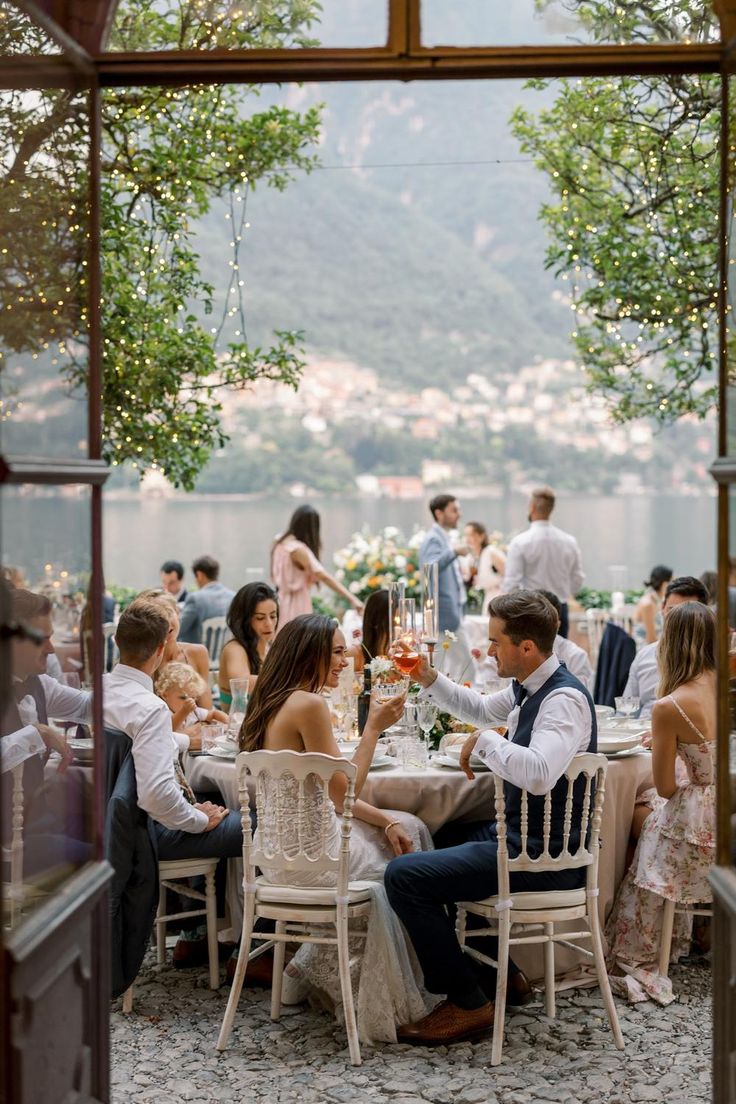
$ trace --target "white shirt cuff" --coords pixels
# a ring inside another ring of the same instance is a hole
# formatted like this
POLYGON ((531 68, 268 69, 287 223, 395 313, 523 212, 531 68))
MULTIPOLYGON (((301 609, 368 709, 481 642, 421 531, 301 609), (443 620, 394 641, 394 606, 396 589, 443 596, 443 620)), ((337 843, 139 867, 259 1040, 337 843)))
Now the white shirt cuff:
POLYGON ((173 736, 179 752, 188 752, 190 744, 190 739, 187 734, 174 731, 173 736))
POLYGON ((507 739, 492 729, 481 731, 474 749, 474 754, 485 761, 499 746, 499 741, 507 744, 507 739))

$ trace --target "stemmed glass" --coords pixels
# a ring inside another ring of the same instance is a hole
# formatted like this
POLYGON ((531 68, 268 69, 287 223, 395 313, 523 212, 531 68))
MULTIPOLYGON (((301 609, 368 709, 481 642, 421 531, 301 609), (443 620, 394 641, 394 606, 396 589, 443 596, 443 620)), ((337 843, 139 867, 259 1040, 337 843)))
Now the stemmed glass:
POLYGON ((438 707, 432 703, 427 701, 421 701, 417 703, 417 720, 423 734, 423 738, 427 748, 427 752, 429 755, 429 735, 437 719, 438 713, 438 707))
POLYGON ((336 733, 336 737, 346 738, 345 727, 345 720, 349 707, 349 703, 343 687, 339 686, 332 690, 330 697, 330 708, 335 717, 337 722, 336 733))

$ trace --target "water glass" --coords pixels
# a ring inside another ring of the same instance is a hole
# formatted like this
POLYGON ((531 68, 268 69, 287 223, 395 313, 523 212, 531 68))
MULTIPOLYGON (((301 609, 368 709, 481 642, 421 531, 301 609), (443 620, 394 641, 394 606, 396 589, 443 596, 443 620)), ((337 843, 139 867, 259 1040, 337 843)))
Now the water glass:
POLYGON ((408 691, 409 683, 409 678, 403 678, 393 681, 388 681, 380 678, 374 685, 374 692, 378 702, 383 703, 390 701, 395 697, 403 695, 408 691))
POLYGON ((409 769, 427 769, 429 758, 427 746, 425 742, 407 732, 399 738, 398 752, 397 757, 402 767, 409 769))
POLYGON ((623 696, 615 697, 615 705, 617 713, 625 717, 630 717, 640 709, 640 700, 638 696, 630 695, 623 696))
POLYGON ((221 723, 204 723, 200 725, 201 739, 201 752, 207 754, 213 746, 223 743, 225 732, 225 725, 221 723))

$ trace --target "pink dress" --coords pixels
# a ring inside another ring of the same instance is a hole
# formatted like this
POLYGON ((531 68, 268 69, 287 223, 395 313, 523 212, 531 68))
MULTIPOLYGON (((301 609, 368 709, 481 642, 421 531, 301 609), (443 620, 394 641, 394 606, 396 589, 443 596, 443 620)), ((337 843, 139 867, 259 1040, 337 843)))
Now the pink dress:
POLYGON ((293 537, 287 537, 274 547, 272 563, 272 578, 278 590, 279 606, 279 630, 288 622, 297 616, 312 613, 311 588, 317 581, 316 573, 322 569, 320 562, 306 545, 293 537), (297 549, 302 549, 308 558, 310 565, 309 570, 302 570, 291 560, 291 552, 297 549))
MULTIPOLYGON (((617 988, 631 999, 640 1000, 649 995, 662 1004, 674 999, 669 981, 656 973, 664 902, 665 898, 680 904, 698 904, 712 900, 708 876, 714 860, 715 836, 715 743, 707 741, 671 695, 672 702, 698 738, 698 744, 677 742, 677 753, 686 768, 687 779, 668 800, 654 795, 651 802, 653 811, 644 822, 633 861, 622 883, 606 928, 609 945, 609 964, 615 962, 626 970, 626 979, 614 979, 617 988)), ((676 912, 671 955, 673 961, 689 951, 691 918, 686 914, 676 912)))

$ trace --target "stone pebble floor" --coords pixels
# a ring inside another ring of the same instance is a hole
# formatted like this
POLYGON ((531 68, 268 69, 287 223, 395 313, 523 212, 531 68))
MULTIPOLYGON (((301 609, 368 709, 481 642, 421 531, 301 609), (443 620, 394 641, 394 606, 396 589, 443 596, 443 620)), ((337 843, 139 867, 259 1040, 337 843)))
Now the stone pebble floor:
POLYGON ((677 1001, 664 1009, 650 1002, 634 1006, 616 1002, 627 1049, 622 1054, 615 1049, 596 989, 572 990, 559 994, 556 1021, 544 1016, 541 994, 532 1004, 509 1014, 502 1065, 490 1067, 491 1041, 433 1049, 393 1045, 363 1049, 363 1066, 350 1066, 345 1037, 328 1014, 302 1006, 284 1010, 280 1023, 270 1022, 268 990, 243 990, 228 1051, 221 1055, 214 1049, 229 990, 209 991, 204 970, 158 970, 148 961, 135 985, 133 1014, 123 1016, 119 999, 112 1006, 111 1028, 112 1104, 177 1104, 181 1101, 340 1104, 568 1104, 591 1101, 613 1104, 666 1100, 668 1104, 694 1104, 711 1101, 711 975, 708 961, 694 960, 671 970, 677 1001))

